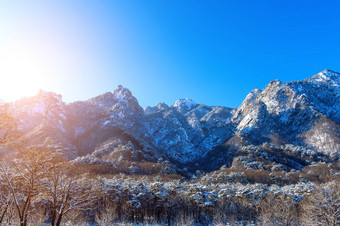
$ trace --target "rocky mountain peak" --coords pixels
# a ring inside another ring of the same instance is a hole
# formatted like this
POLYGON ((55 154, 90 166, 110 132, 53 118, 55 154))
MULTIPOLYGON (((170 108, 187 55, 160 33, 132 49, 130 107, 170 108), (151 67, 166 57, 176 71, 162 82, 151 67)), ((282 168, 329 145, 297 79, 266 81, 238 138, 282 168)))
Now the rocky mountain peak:
POLYGON ((317 74, 322 74, 330 78, 331 79, 335 79, 340 77, 340 73, 333 71, 329 69, 326 69, 321 72, 317 74))
POLYGON ((178 111, 182 113, 183 113, 187 112, 191 110, 195 107, 199 105, 192 100, 193 99, 185 98, 181 98, 183 99, 178 99, 174 104, 172 107, 177 108, 178 111))
POLYGON ((169 109, 169 106, 163 102, 159 103, 158 102, 157 106, 152 106, 154 107, 147 106, 144 110, 144 112, 148 114, 149 113, 155 113, 160 111, 169 109))
POLYGON ((305 81, 313 83, 319 83, 317 84, 327 83, 331 85, 340 86, 340 74, 331 70, 327 69, 326 69, 321 72, 320 72, 313 76, 305 80, 305 81))
POLYGON ((132 93, 129 89, 125 88, 121 85, 118 86, 118 87, 113 93, 109 92, 103 94, 93 98, 89 100, 90 103, 100 108, 105 111, 113 110, 118 108, 121 109, 136 111, 140 111, 141 109, 136 98, 132 95, 132 93))
POLYGON ((244 101, 244 103, 247 103, 255 101, 257 97, 257 96, 263 91, 257 88, 256 88, 250 92, 246 97, 244 101))
POLYGON ((131 108, 136 112, 142 112, 143 110, 140 106, 137 99, 133 96, 131 91, 129 89, 125 88, 121 85, 119 85, 117 89, 114 91, 113 96, 119 104, 128 107, 126 108, 131 108))
POLYGON ((126 88, 125 89, 122 85, 118 85, 118 87, 114 92, 113 94, 114 98, 121 99, 128 99, 132 97, 132 94, 130 90, 126 88))
POLYGON ((22 109, 24 108, 27 113, 40 113, 41 115, 45 115, 48 108, 49 109, 60 109, 65 107, 65 104, 62 99, 62 96, 53 92, 43 91, 45 90, 39 90, 38 94, 36 96, 23 98, 16 101, 12 104, 12 108, 22 109))
POLYGON ((169 106, 163 102, 158 104, 157 105, 157 109, 162 110, 169 109, 169 106))
POLYGON ((54 101, 59 103, 63 103, 62 99, 62 95, 54 93, 54 92, 47 91, 40 89, 37 95, 34 97, 33 98, 42 100, 47 101, 54 101))
POLYGON ((15 118, 18 123, 19 121, 18 128, 22 131, 27 131, 35 128, 38 132, 39 128, 52 128, 65 133, 64 122, 66 119, 66 104, 62 100, 62 96, 58 94, 51 92, 40 90, 36 96, 30 97, 26 97, 18 100, 10 104, 8 111, 15 118))

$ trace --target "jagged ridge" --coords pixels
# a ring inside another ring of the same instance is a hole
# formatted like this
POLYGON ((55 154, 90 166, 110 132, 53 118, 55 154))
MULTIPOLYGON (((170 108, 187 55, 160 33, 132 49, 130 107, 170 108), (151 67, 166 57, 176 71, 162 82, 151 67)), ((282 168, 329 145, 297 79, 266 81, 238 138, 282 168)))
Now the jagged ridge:
POLYGON ((187 98, 178 100, 171 106, 161 103, 154 107, 141 108, 137 100, 128 89, 120 86, 112 93, 109 92, 86 101, 75 102, 67 105, 63 102, 60 95, 42 91, 35 97, 22 99, 10 104, 8 111, 17 120, 17 128, 30 145, 39 145, 62 149, 71 158, 90 154, 105 147, 107 152, 123 153, 124 147, 119 150, 119 145, 127 147, 135 153, 142 153, 143 157, 138 159, 147 159, 155 161, 160 158, 167 160, 177 165, 189 164, 204 165, 204 161, 211 161, 214 157, 221 159, 217 165, 225 163, 230 165, 235 164, 235 152, 243 148, 252 146, 254 151, 269 143, 273 149, 284 150, 288 146, 299 147, 329 155, 338 155, 340 148, 340 74, 329 70, 325 70, 307 79, 283 83, 277 80, 270 82, 263 90, 255 89, 248 95, 240 106, 234 109, 223 107, 215 107, 198 104, 187 98))

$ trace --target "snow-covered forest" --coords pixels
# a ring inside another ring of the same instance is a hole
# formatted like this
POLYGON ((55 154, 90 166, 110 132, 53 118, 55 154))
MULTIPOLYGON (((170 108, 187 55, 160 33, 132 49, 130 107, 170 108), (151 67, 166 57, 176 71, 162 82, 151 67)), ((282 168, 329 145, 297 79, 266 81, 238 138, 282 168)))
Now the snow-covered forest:
POLYGON ((151 175, 106 174, 95 167, 87 170, 78 163, 73 163, 63 159, 58 152, 44 152, 33 148, 20 152, 6 161, 2 161, 0 167, 0 222, 4 225, 38 225, 44 223, 55 225, 67 224, 72 225, 84 225, 90 223, 98 225, 111 225, 115 223, 137 223, 183 225, 208 224, 221 225, 239 223, 243 224, 288 225, 337 225, 340 221, 340 200, 339 165, 333 165, 321 163, 309 166, 296 173, 290 172, 274 171, 270 173, 263 170, 248 170, 238 171, 225 168, 209 173, 198 173, 195 177, 189 179, 176 174, 162 173, 151 175))

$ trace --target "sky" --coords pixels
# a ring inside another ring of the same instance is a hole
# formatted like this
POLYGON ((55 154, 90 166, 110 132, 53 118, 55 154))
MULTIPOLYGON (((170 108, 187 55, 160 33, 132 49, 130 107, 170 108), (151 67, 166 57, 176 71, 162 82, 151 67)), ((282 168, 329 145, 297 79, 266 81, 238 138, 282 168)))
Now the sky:
POLYGON ((12 100, 25 96, 34 95, 40 89, 56 92, 63 95, 63 100, 69 103, 78 100, 85 100, 109 91, 113 92, 119 84, 129 88, 142 106, 153 106, 160 102, 164 102, 170 105, 180 98, 189 97, 198 103, 217 106, 237 107, 253 88, 264 88, 271 80, 278 79, 284 82, 304 79, 325 69, 329 69, 340 72, 340 1, 302 0, 264 0, 260 1, 232 0, 217 1, 189 0, 138 0, 110 1, 64 0, 54 1, 38 0, 32 1, 0 0, 0 99, 12 100))

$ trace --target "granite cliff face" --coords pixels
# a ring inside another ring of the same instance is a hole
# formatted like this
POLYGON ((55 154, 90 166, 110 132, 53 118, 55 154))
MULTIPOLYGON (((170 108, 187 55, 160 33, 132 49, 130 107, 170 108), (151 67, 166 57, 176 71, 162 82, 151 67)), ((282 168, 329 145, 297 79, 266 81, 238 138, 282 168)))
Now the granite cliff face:
POLYGON ((35 97, 25 98, 9 104, 7 111, 16 121, 15 130, 20 131, 20 140, 25 140, 26 144, 59 149, 72 159, 89 162, 96 158, 105 163, 112 163, 127 153, 131 161, 169 161, 175 167, 187 166, 197 169, 214 169, 224 165, 235 167, 271 167, 275 162, 298 170, 299 165, 308 164, 313 161, 326 161, 337 160, 340 150, 340 74, 329 70, 325 70, 307 79, 283 83, 277 80, 270 82, 263 90, 253 89, 240 106, 234 109, 223 107, 215 107, 198 104, 187 98, 177 100, 171 107, 162 102, 156 106, 142 109, 137 100, 128 89, 120 86, 112 93, 109 92, 86 101, 82 101, 66 104, 62 100, 60 95, 42 91, 35 97), (279 161, 278 153, 284 155, 285 161, 279 161))
MULTIPOLYGON (((271 136, 275 135, 284 145, 285 143, 302 145, 308 147, 313 146, 316 151, 326 151, 331 152, 340 150, 340 145, 333 142, 336 148, 327 149, 327 143, 317 145, 309 142, 308 131, 312 130, 316 127, 325 127, 327 123, 320 124, 319 121, 325 119, 334 122, 334 125, 340 123, 340 89, 339 74, 329 70, 325 70, 303 81, 294 81, 286 83, 282 83, 276 80, 269 83, 262 91, 257 89, 253 90, 247 97, 240 107, 235 109, 232 120, 237 126, 236 128, 239 133, 250 135, 254 142, 264 142, 262 141, 272 142, 271 136)), ((333 134, 339 138, 339 134, 333 134)), ((322 137, 319 133, 317 136, 322 137)))

